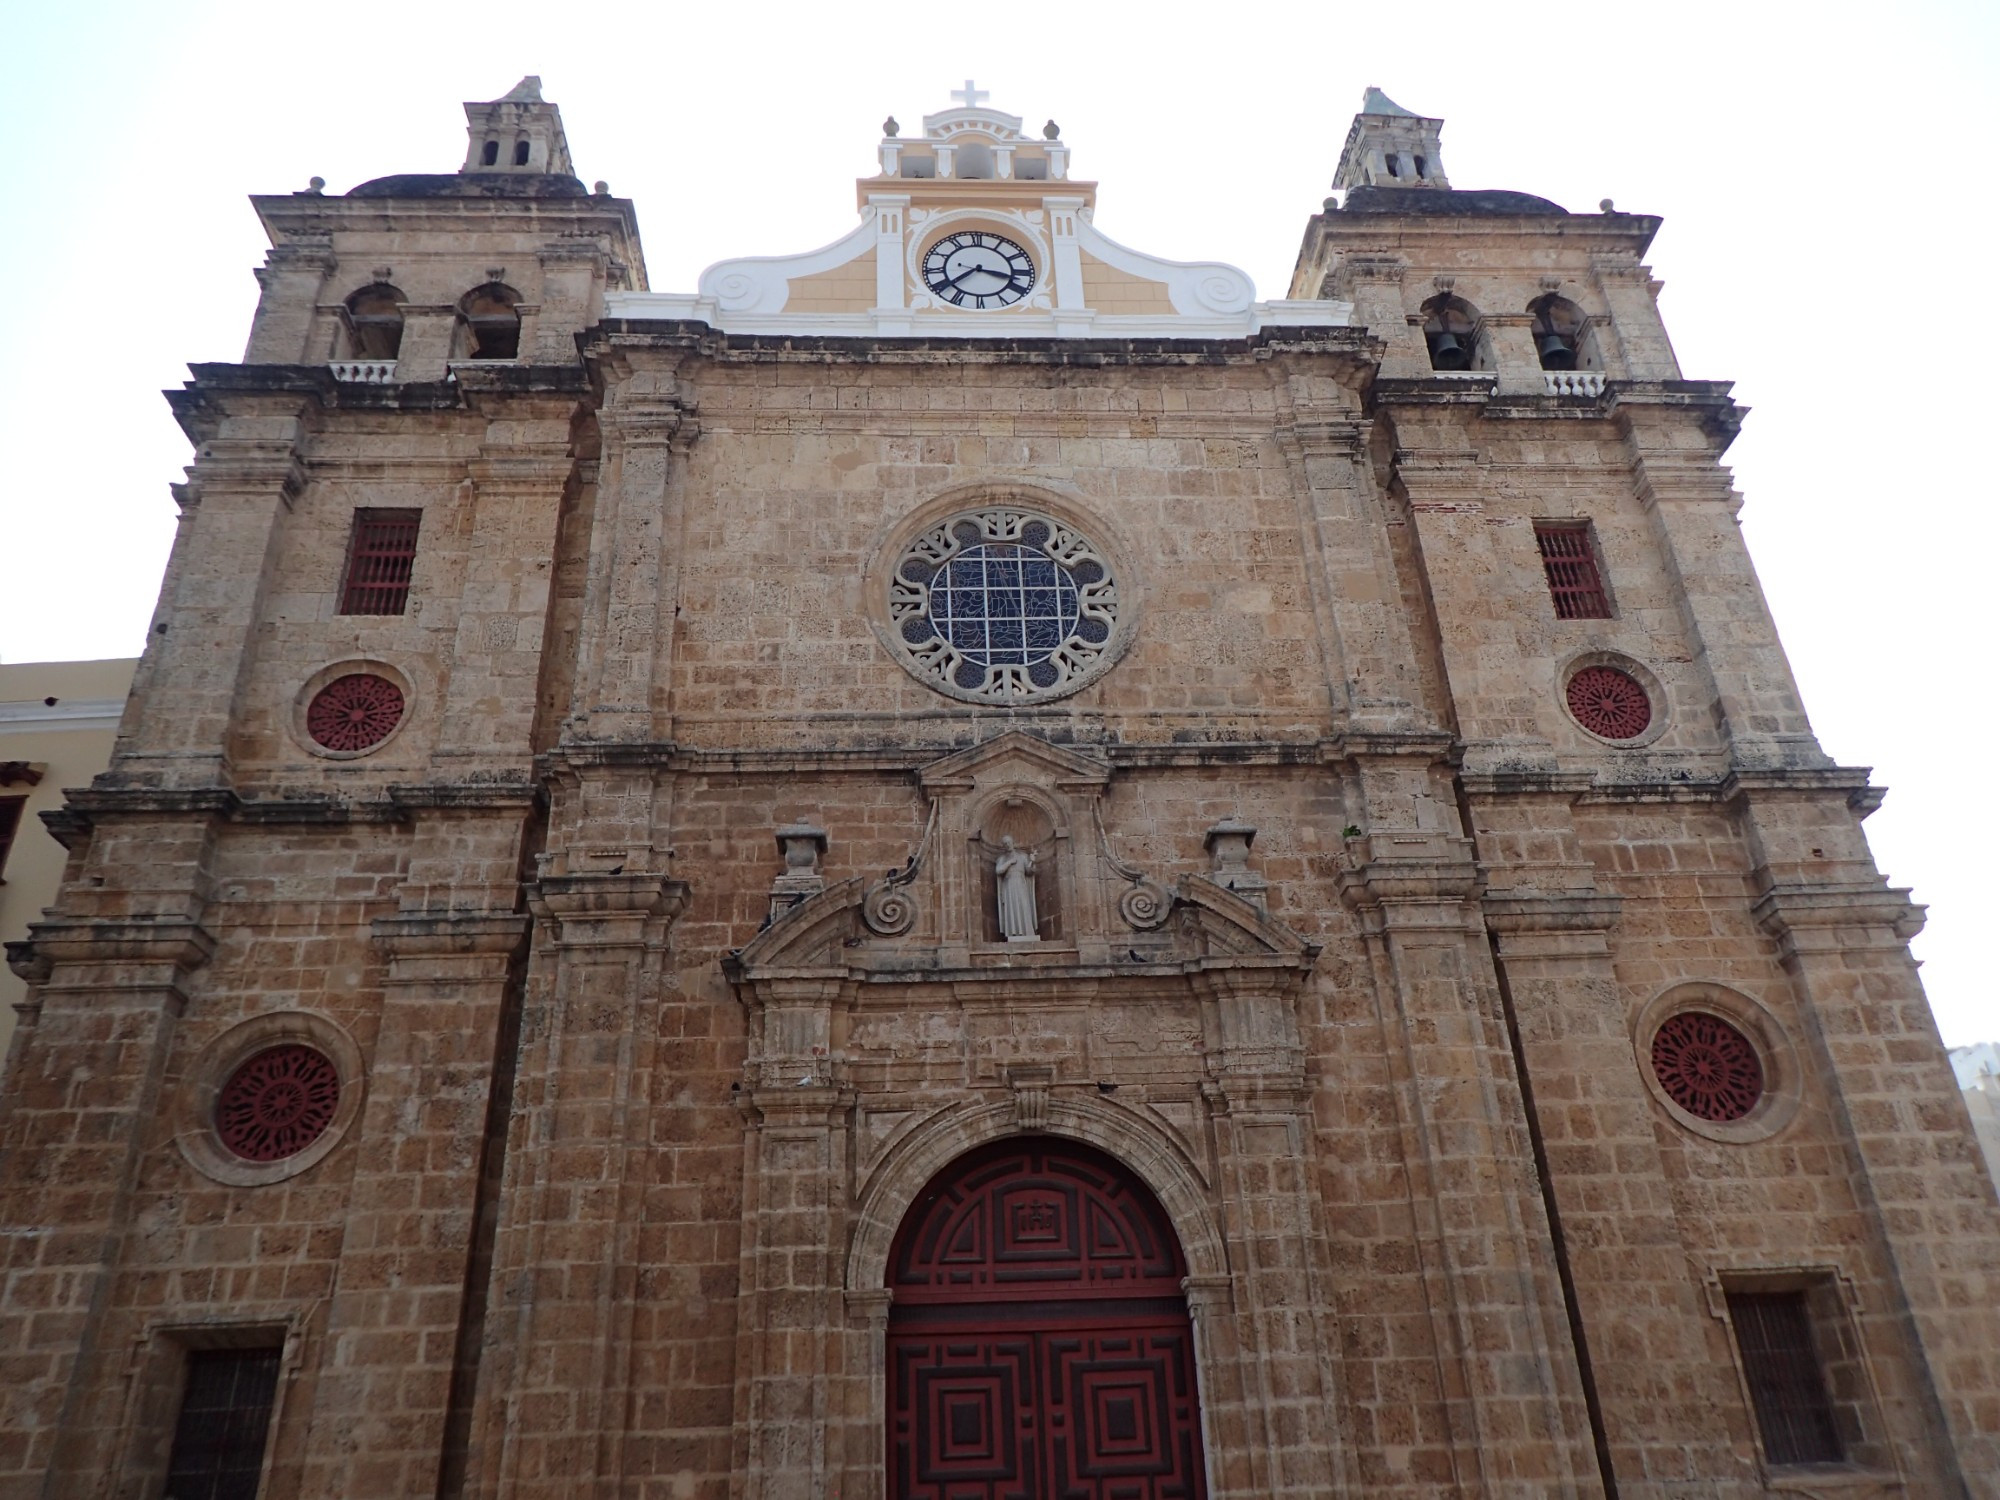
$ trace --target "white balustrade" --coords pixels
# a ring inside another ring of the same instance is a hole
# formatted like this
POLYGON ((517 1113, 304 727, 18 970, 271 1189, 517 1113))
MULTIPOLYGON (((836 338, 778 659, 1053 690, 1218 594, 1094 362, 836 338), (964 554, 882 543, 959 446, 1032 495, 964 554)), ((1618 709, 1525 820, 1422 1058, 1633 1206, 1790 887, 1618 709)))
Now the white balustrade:
POLYGON ((329 368, 337 381, 348 383, 384 384, 393 382, 396 360, 370 360, 366 361, 338 361, 330 363, 329 368))
POLYGON ((1595 397, 1601 395, 1604 389, 1604 375, 1602 371, 1592 370, 1566 371, 1543 370, 1546 394, 1553 396, 1582 396, 1595 397))

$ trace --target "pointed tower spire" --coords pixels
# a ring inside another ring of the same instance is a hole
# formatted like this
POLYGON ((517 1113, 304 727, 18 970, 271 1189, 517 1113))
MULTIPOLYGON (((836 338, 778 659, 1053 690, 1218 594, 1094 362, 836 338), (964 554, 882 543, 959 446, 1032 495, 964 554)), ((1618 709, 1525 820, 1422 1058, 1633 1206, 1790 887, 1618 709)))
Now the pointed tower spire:
POLYGON ((1344 146, 1333 186, 1343 190, 1359 187, 1449 188, 1441 159, 1441 119, 1419 116, 1396 103, 1372 84, 1364 92, 1361 110, 1355 117, 1344 146))
POLYGON ((571 176, 573 169, 557 105, 542 100, 540 76, 528 75, 498 101, 465 103, 469 138, 468 151, 462 173, 495 172, 571 176))

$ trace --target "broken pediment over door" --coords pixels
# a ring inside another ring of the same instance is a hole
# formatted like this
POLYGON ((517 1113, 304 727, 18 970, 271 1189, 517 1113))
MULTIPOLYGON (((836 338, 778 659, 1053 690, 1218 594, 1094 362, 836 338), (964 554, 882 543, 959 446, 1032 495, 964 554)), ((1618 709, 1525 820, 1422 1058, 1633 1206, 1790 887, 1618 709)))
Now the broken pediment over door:
MULTIPOLYGON (((854 877, 779 909, 765 929, 727 962, 738 984, 765 978, 907 982, 994 973, 1123 979, 1225 964, 1309 968, 1317 949, 1269 918, 1260 904, 1203 875, 1184 875, 1171 885, 1120 859, 1111 846, 1100 807, 1114 773, 1103 759, 1014 731, 923 767, 918 782, 929 806, 924 835, 903 865, 878 877, 854 877)), ((1202 829, 1188 829, 1189 844, 1202 840, 1202 829)))

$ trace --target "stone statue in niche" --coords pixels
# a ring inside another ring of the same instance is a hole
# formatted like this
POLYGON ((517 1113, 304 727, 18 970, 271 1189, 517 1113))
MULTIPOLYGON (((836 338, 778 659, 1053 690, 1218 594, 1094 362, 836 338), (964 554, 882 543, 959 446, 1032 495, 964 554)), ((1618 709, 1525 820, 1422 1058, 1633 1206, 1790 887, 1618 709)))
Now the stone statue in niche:
POLYGON ((997 892, 998 923, 1001 933, 1007 942, 1031 942, 1039 939, 1034 877, 1036 859, 1032 852, 1018 848, 1013 837, 1009 835, 1002 838, 1002 851, 994 864, 997 892))

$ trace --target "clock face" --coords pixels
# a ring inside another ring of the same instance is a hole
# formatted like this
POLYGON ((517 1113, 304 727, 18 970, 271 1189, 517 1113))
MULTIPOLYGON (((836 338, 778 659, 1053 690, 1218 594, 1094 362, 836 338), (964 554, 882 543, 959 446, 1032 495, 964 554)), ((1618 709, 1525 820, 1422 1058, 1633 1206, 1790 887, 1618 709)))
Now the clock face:
POLYGON ((1035 266, 1024 248, 1010 239, 987 231, 964 231, 945 237, 932 246, 923 258, 923 277, 928 289, 941 301, 960 308, 983 309, 1007 307, 1020 301, 1035 284, 1035 266))

